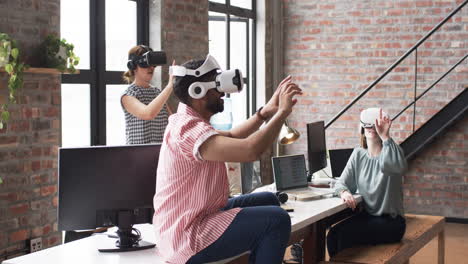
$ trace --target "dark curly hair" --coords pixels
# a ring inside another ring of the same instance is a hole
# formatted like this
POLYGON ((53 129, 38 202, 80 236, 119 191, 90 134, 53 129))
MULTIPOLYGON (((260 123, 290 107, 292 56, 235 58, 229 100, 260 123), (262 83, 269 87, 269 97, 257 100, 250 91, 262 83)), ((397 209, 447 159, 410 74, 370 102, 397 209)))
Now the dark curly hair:
MULTIPOLYGON (((191 76, 192 75, 187 75, 183 77, 175 76, 174 83, 174 93, 179 100, 184 104, 191 105, 191 98, 188 93, 188 89, 191 84, 195 82, 203 82, 214 81, 216 77, 217 73, 217 69, 215 69, 199 77, 191 76)), ((203 64, 205 60, 192 60, 188 61, 181 65, 182 66, 188 69, 192 69, 193 70, 199 68, 203 64)))

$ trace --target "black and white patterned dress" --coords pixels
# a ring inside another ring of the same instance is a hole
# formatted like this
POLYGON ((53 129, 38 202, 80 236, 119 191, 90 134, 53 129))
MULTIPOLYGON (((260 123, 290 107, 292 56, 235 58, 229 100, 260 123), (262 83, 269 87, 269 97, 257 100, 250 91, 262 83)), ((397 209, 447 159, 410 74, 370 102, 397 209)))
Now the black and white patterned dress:
MULTIPOLYGON (((162 142, 165 129, 168 123, 169 114, 167 110, 167 105, 164 105, 159 114, 153 120, 143 120, 138 118, 127 111, 121 103, 125 116, 126 130, 126 144, 137 144, 160 143, 162 142)), ((135 97, 141 102, 147 105, 162 92, 155 87, 143 88, 132 83, 121 96, 121 98, 126 95, 135 97)))

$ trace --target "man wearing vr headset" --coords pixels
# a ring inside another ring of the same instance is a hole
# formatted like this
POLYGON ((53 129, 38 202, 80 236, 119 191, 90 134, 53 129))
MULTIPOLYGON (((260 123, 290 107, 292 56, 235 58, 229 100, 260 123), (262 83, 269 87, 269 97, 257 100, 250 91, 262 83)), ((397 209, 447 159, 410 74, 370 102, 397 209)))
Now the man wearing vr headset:
POLYGON ((407 168, 407 162, 403 151, 400 146, 393 141, 389 134, 392 121, 380 108, 370 108, 361 112, 359 129, 361 136, 361 147, 355 148, 335 187, 335 194, 340 196, 345 203, 352 209, 356 209, 356 202, 352 194, 359 190, 359 194, 363 196, 364 210, 332 227, 327 236, 327 248, 331 257, 343 249, 359 245, 389 243, 397 242, 401 240, 405 232, 406 224, 404 217, 402 183, 402 177, 407 168))
POLYGON ((173 77, 169 76, 169 81, 163 92, 150 84, 156 66, 166 64, 166 57, 164 52, 155 52, 149 47, 143 45, 139 45, 130 49, 129 54, 129 59, 127 63, 128 71, 125 72, 123 77, 130 85, 121 97, 121 104, 125 115, 126 131, 126 144, 135 144, 161 143, 163 138, 164 131, 171 111, 166 103, 173 90, 173 77))
POLYGON ((159 255, 168 263, 205 263, 232 257, 251 250, 250 263, 278 264, 282 262, 285 248, 289 238, 291 225, 289 216, 279 205, 278 198, 272 193, 256 193, 228 199, 229 191, 225 162, 248 162, 256 160, 275 140, 283 123, 297 101, 294 97, 302 93, 300 88, 292 82, 290 76, 283 80, 268 103, 242 124, 228 131, 217 131, 209 123, 210 117, 223 110, 223 97, 225 93, 238 92, 242 89, 242 73, 238 70, 222 71, 214 58, 209 55, 205 60, 190 61, 180 66, 171 66, 171 72, 175 76, 174 92, 181 102, 176 113, 169 118, 169 123, 166 129, 158 163, 156 190, 154 201, 155 214, 153 218, 159 255), (270 121, 260 130, 259 128, 266 120, 270 121))

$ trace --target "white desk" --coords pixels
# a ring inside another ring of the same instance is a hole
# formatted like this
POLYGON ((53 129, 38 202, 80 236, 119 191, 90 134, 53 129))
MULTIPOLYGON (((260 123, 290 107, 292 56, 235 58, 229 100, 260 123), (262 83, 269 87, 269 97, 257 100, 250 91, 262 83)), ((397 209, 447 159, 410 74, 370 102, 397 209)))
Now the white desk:
MULTIPOLYGON (((23 256, 5 260, 2 264, 68 264, 81 263, 93 264, 144 263, 153 263, 158 264, 163 262, 157 257, 155 248, 138 251, 114 253, 101 253, 96 249, 114 245, 115 239, 108 238, 106 235, 99 234, 93 236, 50 248, 23 256)), ((287 205, 295 209, 290 213, 292 224, 292 234, 290 243, 294 243, 299 239, 309 236, 312 240, 312 246, 305 245, 306 248, 316 248, 316 250, 304 250, 305 263, 313 263, 317 261, 317 256, 305 256, 312 251, 324 251, 325 245, 322 243, 314 243, 317 239, 317 230, 321 237, 324 235, 324 230, 319 230, 316 226, 319 221, 344 210, 346 207, 339 198, 328 198, 318 200, 303 202, 300 201, 288 202, 287 205)), ((143 240, 154 243, 155 239, 154 232, 152 225, 145 224, 134 226, 141 231, 143 240)), ((356 196, 357 200, 361 202, 361 196, 356 196)), ((225 263, 230 261, 216 262, 219 263, 225 263)))

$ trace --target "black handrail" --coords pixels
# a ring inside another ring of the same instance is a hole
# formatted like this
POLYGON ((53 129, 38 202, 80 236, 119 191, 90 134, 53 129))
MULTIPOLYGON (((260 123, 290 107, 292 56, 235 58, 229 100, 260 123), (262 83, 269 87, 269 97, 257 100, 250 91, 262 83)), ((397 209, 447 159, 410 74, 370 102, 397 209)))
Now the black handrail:
POLYGON ((468 3, 468 0, 466 0, 455 9, 444 19, 440 22, 427 34, 422 38, 414 45, 394 63, 379 77, 373 82, 355 98, 345 107, 336 115, 329 121, 325 124, 325 129, 327 128, 337 120, 343 114, 359 100, 370 90, 377 84, 389 73, 403 61, 407 57, 416 49, 428 38, 443 25, 454 15, 462 8, 468 3))
POLYGON ((408 105, 394 117, 393 116, 392 121, 399 117, 402 113, 410 107, 423 96, 431 89, 440 82, 440 81, 460 64, 468 57, 468 54, 467 54, 462 58, 453 66, 445 73, 441 76, 434 82, 425 90, 420 95, 415 98, 413 102, 412 102, 408 105))

